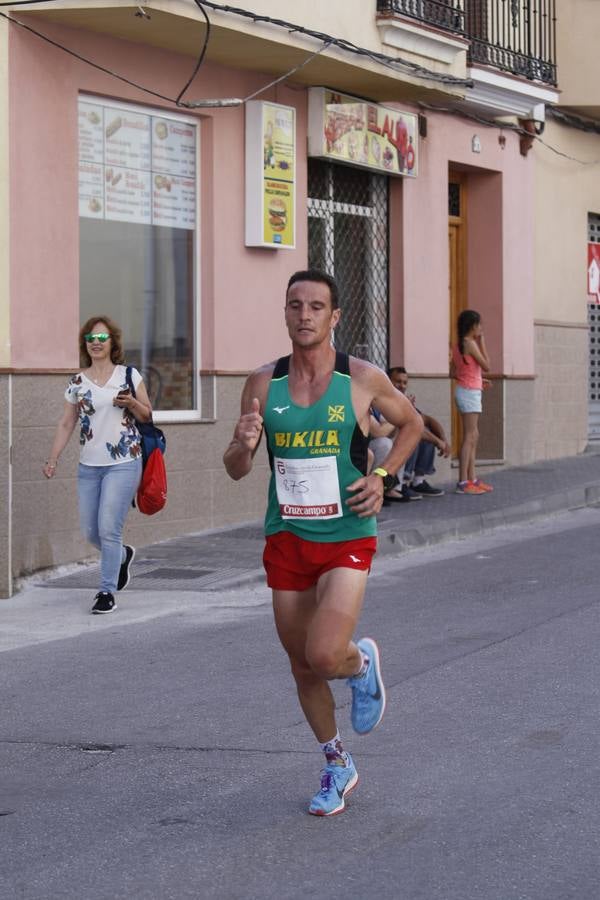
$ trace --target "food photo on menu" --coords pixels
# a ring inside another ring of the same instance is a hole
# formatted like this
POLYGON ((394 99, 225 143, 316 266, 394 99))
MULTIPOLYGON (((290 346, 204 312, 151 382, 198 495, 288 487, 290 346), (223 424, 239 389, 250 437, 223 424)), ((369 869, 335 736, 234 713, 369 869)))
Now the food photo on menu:
POLYGON ((274 197, 269 200, 268 208, 269 222, 271 228, 275 231, 284 231, 287 224, 287 207, 284 201, 278 197, 274 197))

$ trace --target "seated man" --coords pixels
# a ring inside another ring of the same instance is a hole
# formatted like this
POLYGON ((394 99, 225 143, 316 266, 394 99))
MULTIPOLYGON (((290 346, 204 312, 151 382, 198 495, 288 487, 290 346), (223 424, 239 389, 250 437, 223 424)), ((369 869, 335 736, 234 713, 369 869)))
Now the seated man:
MULTIPOLYGON (((435 418, 424 413, 417 409, 423 419, 425 426, 422 439, 404 465, 401 493, 404 501, 408 501, 425 497, 438 497, 443 495, 444 491, 429 484, 424 476, 431 476, 435 471, 434 461, 436 448, 440 455, 447 458, 450 454, 451 449, 442 426, 435 418)), ((416 408, 414 395, 407 394, 408 378, 406 370, 402 365, 388 369, 388 376, 396 388, 408 397, 416 408)))

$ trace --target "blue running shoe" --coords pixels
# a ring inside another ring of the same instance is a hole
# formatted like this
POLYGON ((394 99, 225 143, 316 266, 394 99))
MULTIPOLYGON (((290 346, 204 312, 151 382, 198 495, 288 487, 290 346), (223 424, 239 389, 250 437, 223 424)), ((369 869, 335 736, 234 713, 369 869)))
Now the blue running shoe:
POLYGON ((319 791, 313 798, 309 807, 309 813, 316 816, 329 816, 339 814, 345 810, 345 799, 358 784, 358 774, 351 757, 347 753, 349 765, 343 766, 328 763, 321 773, 321 786, 319 791))
POLYGON ((355 731, 360 734, 367 734, 377 726, 383 717, 386 703, 385 690, 381 675, 378 649, 375 641, 369 638, 363 638, 358 643, 358 647, 363 654, 368 657, 368 667, 366 673, 362 676, 355 676, 346 680, 352 691, 351 723, 355 731))

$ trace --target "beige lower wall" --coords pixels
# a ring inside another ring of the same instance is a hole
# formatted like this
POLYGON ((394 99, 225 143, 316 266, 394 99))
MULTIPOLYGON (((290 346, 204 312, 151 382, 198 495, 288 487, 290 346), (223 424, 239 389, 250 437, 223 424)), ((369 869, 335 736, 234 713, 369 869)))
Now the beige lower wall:
POLYGON ((521 465, 533 462, 535 458, 533 450, 533 433, 532 424, 534 420, 535 388, 536 383, 535 379, 507 379, 503 381, 504 403, 504 458, 509 465, 521 465))
POLYGON ((479 437, 477 455, 478 460, 487 462, 504 460, 506 455, 505 440, 505 404, 506 384, 503 379, 491 379, 491 385, 483 392, 482 401, 482 413, 479 420, 479 437))
POLYGON ((9 483, 10 475, 9 386, 10 376, 2 375, 0 379, 0 597, 9 596, 11 592, 10 549, 10 487, 9 483))
POLYGON ((534 396, 533 459, 545 459, 574 455, 583 451, 587 443, 588 415, 587 405, 589 357, 587 328, 548 323, 535 325, 536 378, 534 396))
MULTIPOLYGON (((483 465, 489 460, 495 468, 528 464, 538 460, 574 455, 583 451, 587 443, 587 426, 588 335, 586 328, 546 325, 535 325, 536 378, 493 379, 493 387, 484 393, 478 459, 483 465)), ((438 419, 450 438, 451 430, 451 388, 448 380, 412 377, 408 391, 415 394, 418 407, 438 419)), ((436 480, 454 480, 456 473, 446 461, 438 460, 436 480)))
MULTIPOLYGON (((498 378, 493 380, 492 386, 484 392, 482 413, 479 424, 478 460, 480 464, 488 464, 493 468, 502 468, 505 464, 518 465, 533 461, 532 448, 533 393, 534 379, 511 380, 498 378)), ((417 405, 422 411, 434 416, 442 425, 450 441, 452 430, 452 387, 449 379, 435 378, 420 379, 411 377, 409 392, 415 394, 417 405)), ((436 464, 436 480, 454 482, 457 475, 457 464, 452 465, 450 461, 438 458, 436 464)))
MULTIPOLYGON (((12 574, 13 579, 42 569, 94 557, 96 552, 81 539, 78 526, 77 479, 78 442, 76 432, 61 458, 55 479, 47 481, 41 473, 63 405, 64 376, 13 375, 12 574)), ((178 535, 261 519, 264 513, 269 464, 264 447, 259 450, 252 473, 240 482, 231 482, 224 470, 221 456, 230 439, 239 414, 239 400, 244 378, 231 376, 216 379, 216 422, 166 425, 169 496, 166 509, 150 518, 132 509, 126 525, 125 538, 139 547, 178 535)), ((504 431, 492 441, 489 448, 503 446, 505 465, 518 465, 542 459, 581 453, 587 443, 587 331, 583 328, 537 325, 536 330, 536 379, 497 380, 487 399, 489 422, 495 418, 504 431)), ((8 411, 8 375, 0 376, 0 597, 10 594, 8 489, 9 483, 8 411)), ((418 408, 438 419, 450 438, 451 428, 451 396, 449 379, 413 377, 408 391, 415 394, 418 408)), ((455 481, 456 473, 448 460, 437 457, 435 483, 455 481)))
MULTIPOLYGON (((416 376, 409 379, 408 393, 415 396, 416 405, 420 411, 433 417, 441 424, 449 441, 451 441, 451 386, 448 378, 420 378, 416 376)), ((437 484, 451 481, 453 477, 451 469, 451 461, 437 455, 435 464, 436 470, 435 476, 428 480, 437 484)))

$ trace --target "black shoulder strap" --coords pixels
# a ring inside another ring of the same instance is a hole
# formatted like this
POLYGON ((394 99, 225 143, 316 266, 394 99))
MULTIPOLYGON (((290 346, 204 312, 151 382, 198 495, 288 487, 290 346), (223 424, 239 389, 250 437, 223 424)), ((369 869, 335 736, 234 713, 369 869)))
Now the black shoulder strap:
POLYGON ((348 354, 337 351, 336 352, 335 371, 345 375, 350 375, 349 360, 348 354))
POLYGON ((136 398, 136 393, 132 378, 132 367, 128 365, 126 368, 126 381, 129 388, 133 397, 136 398))
POLYGON ((286 357, 279 358, 276 364, 272 375, 272 379, 281 378, 287 376, 289 373, 289 369, 290 357, 289 355, 286 357))
MULTIPOLYGON (((336 350, 336 356, 334 370, 345 375, 350 375, 349 360, 348 354, 336 350)), ((289 375, 290 356, 279 358, 276 364, 272 376, 273 379, 285 377, 289 375)))

